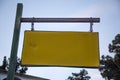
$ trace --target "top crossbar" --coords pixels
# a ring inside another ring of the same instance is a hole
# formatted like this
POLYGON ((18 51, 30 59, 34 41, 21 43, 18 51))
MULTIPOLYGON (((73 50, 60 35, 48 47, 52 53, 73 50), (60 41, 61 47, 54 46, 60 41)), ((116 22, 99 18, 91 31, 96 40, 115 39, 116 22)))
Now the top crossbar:
POLYGON ((81 22, 86 23, 96 23, 100 22, 100 18, 36 18, 32 17, 34 18, 21 18, 21 22, 31 22, 29 23, 34 22, 52 22, 52 23, 56 22, 60 23, 61 22, 62 23, 67 22, 72 23, 70 22, 77 23, 81 22))

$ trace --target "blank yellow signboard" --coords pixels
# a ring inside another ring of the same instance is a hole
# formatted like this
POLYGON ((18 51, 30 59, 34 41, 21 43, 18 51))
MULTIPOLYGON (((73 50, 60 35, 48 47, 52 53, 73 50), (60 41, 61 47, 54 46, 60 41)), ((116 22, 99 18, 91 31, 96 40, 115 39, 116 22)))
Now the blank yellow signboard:
POLYGON ((96 32, 64 32, 46 31, 25 31, 24 38, 24 42, 22 54, 22 65, 29 66, 53 66, 76 67, 98 67, 99 65, 99 54, 98 37, 98 33, 96 32))

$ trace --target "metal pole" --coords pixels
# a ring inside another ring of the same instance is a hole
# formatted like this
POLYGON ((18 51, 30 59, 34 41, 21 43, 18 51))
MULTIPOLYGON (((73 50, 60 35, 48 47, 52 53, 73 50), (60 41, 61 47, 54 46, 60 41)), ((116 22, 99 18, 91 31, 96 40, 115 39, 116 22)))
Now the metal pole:
POLYGON ((15 69, 16 67, 17 55, 18 45, 19 41, 20 27, 20 22, 21 24, 20 19, 22 16, 22 10, 23 6, 22 3, 18 3, 17 8, 16 16, 14 28, 13 38, 11 50, 10 61, 8 73, 7 80, 14 80, 15 69))
POLYGON ((21 22, 30 22, 28 23, 35 22, 53 22, 51 23, 56 22, 63 22, 61 23, 66 22, 72 23, 70 22, 74 23, 78 23, 80 22, 84 23, 82 22, 86 23, 95 22, 93 23, 97 22, 95 23, 100 22, 100 18, 21 18, 21 22))

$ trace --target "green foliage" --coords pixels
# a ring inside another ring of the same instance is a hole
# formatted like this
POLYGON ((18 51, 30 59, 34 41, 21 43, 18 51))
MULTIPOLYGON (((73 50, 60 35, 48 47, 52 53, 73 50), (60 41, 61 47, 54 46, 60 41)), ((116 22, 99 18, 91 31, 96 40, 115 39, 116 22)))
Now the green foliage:
MULTIPOLYGON (((27 67, 21 66, 21 62, 20 58, 17 58, 17 61, 15 71, 16 73, 20 73, 25 74, 28 69, 27 67)), ((0 69, 2 69, 6 71, 8 71, 9 66, 8 61, 10 61, 6 59, 6 55, 3 60, 3 62, 1 66, 0 65, 0 69)))
POLYGON ((25 74, 28 69, 27 67, 21 66, 21 59, 19 58, 17 58, 17 63, 16 67, 15 72, 24 74, 24 72, 25 74))
POLYGON ((114 41, 113 39, 111 44, 109 44, 109 52, 117 54, 120 54, 120 34, 118 34, 116 35, 114 41))
POLYGON ((99 70, 103 78, 107 78, 108 80, 113 79, 115 73, 116 75, 118 68, 115 64, 112 57, 108 56, 109 55, 105 56, 104 55, 100 58, 102 58, 100 61, 100 66, 99 70))
POLYGON ((99 70, 103 78, 106 78, 108 80, 112 79, 116 80, 120 80, 120 34, 118 34, 116 35, 114 41, 113 39, 111 44, 109 44, 108 49, 109 47, 109 52, 112 53, 116 54, 115 55, 113 58, 107 55, 108 56, 104 56, 104 54, 101 58, 100 62, 100 66, 99 70))
POLYGON ((116 65, 120 68, 120 34, 118 34, 117 36, 116 34, 114 41, 113 39, 111 44, 109 44, 109 52, 111 53, 115 53, 114 61, 116 65))
POLYGON ((92 77, 88 76, 88 72, 84 69, 82 71, 81 69, 79 73, 72 73, 72 76, 69 76, 67 80, 88 80, 92 77))
POLYGON ((1 66, 0 65, 0 69, 7 70, 8 63, 5 55, 3 61, 3 62, 1 66))

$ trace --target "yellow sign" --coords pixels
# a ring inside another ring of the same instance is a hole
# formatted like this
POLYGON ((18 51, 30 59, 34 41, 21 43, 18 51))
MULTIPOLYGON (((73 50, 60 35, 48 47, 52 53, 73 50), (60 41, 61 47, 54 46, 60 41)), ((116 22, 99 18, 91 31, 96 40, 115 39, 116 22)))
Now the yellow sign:
POLYGON ((96 32, 64 32, 46 31, 25 31, 24 42, 22 56, 22 65, 31 66, 63 66, 80 67, 98 67, 99 65, 99 52, 98 37, 98 33, 96 32))

